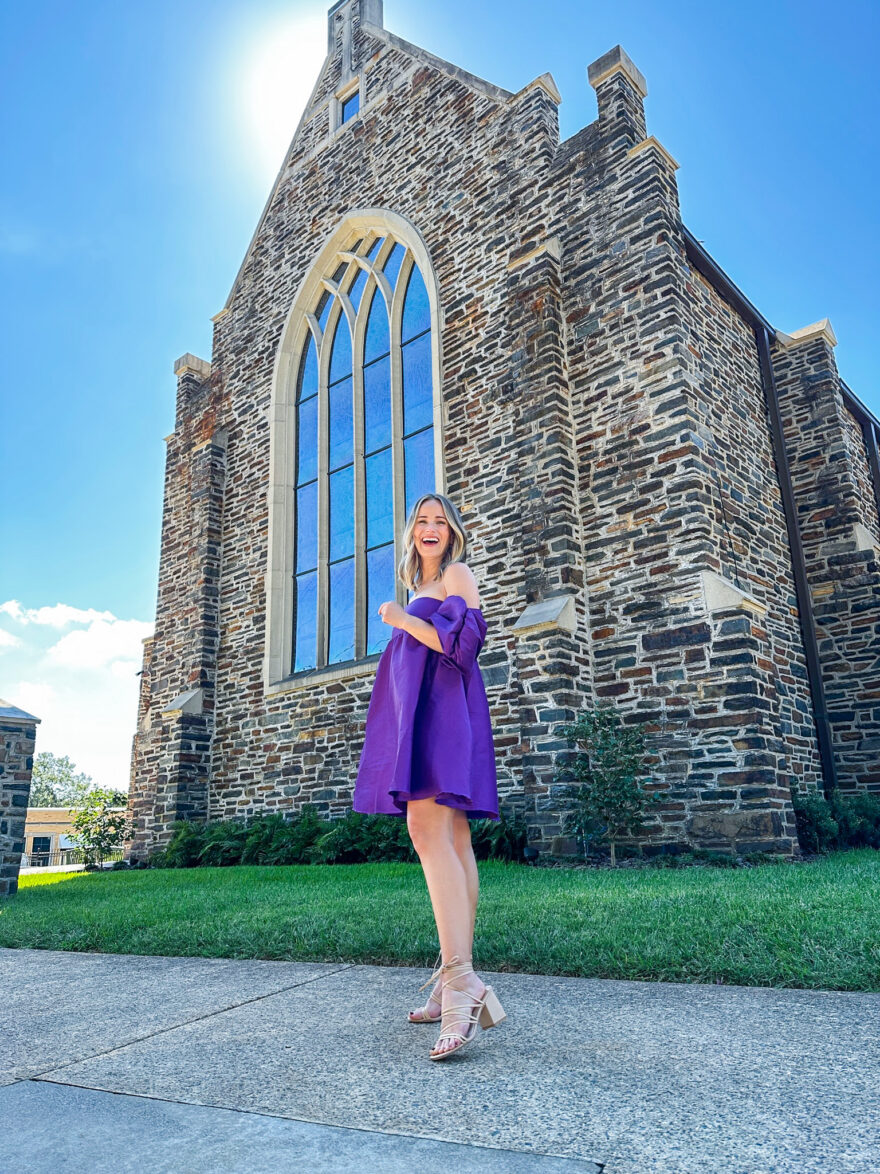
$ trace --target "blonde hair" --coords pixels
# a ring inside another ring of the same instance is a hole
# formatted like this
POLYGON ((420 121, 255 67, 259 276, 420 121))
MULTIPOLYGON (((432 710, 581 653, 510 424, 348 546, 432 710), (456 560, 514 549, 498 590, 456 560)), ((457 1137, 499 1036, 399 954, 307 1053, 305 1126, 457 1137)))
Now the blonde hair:
POLYGON ((421 560, 415 545, 414 532, 415 524, 425 502, 433 500, 440 503, 450 528, 451 538, 440 564, 438 577, 442 575, 448 566, 455 562, 463 561, 466 553, 467 538, 459 512, 449 498, 439 493, 426 493, 417 500, 410 511, 404 530, 402 542, 404 552, 397 569, 399 578, 409 591, 415 591, 422 583, 421 560))

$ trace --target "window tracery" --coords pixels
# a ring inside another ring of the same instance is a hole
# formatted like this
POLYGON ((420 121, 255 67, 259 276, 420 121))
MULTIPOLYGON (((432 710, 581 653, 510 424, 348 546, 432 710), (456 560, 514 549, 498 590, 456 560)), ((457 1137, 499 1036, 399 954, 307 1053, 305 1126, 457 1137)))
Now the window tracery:
POLYGON ((411 247, 390 232, 368 231, 324 265, 319 292, 305 312, 307 327, 299 349, 293 427, 295 453, 290 673, 294 674, 356 660, 382 651, 393 631, 376 613, 381 601, 395 598, 395 531, 400 535, 409 505, 422 493, 442 486, 435 464, 436 340, 428 286, 411 247))

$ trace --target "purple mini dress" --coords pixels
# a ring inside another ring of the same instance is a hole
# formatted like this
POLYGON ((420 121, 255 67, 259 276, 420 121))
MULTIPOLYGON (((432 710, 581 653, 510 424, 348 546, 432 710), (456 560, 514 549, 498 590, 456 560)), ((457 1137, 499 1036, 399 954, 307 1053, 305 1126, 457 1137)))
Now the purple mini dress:
POLYGON ((496 763, 487 697, 477 658, 488 628, 480 609, 468 607, 463 597, 451 593, 443 601, 430 596, 415 597, 404 610, 436 626, 443 650, 439 653, 400 628, 395 628, 378 664, 366 721, 365 736, 353 798, 355 812, 405 815, 407 800, 434 797, 438 803, 465 811, 469 818, 498 819, 496 763))

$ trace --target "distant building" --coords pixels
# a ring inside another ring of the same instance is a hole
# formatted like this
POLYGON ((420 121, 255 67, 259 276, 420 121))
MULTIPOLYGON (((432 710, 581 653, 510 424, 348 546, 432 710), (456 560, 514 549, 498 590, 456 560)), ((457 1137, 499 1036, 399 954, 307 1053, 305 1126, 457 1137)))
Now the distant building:
POLYGON ((565 745, 557 729, 584 705, 607 701, 648 726, 661 798, 641 840, 652 853, 695 846, 790 853, 797 847, 791 790, 880 788, 880 553, 878 421, 839 378, 828 320, 787 333, 774 329, 680 222, 675 159, 645 127, 646 80, 619 45, 588 67, 599 118, 560 143, 555 82, 546 73, 513 94, 440 59, 383 28, 381 0, 344 0, 329 11, 328 55, 215 331, 211 362, 186 354, 177 363, 177 419, 168 445, 155 637, 146 642, 132 769, 133 858, 167 842, 174 821, 293 811, 309 801, 333 816, 349 809, 376 662, 392 631, 375 614, 381 600, 407 601, 394 579, 403 524, 414 497, 433 488, 451 495, 463 514, 490 635, 480 657, 491 705, 503 807, 524 813, 539 844, 565 846, 555 756, 565 745))
POLYGON ((21 867, 32 867, 69 864, 79 862, 73 837, 72 812, 69 808, 46 808, 28 807, 25 825, 25 844, 21 867))

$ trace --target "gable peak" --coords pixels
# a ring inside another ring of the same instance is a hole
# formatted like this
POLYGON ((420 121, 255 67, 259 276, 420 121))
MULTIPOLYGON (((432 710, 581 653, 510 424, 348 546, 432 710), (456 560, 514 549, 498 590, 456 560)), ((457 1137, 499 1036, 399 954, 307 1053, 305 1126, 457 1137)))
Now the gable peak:
POLYGON ((331 54, 335 51, 340 39, 349 36, 356 16, 359 23, 383 28, 383 0, 338 0, 328 11, 328 53, 331 54))

